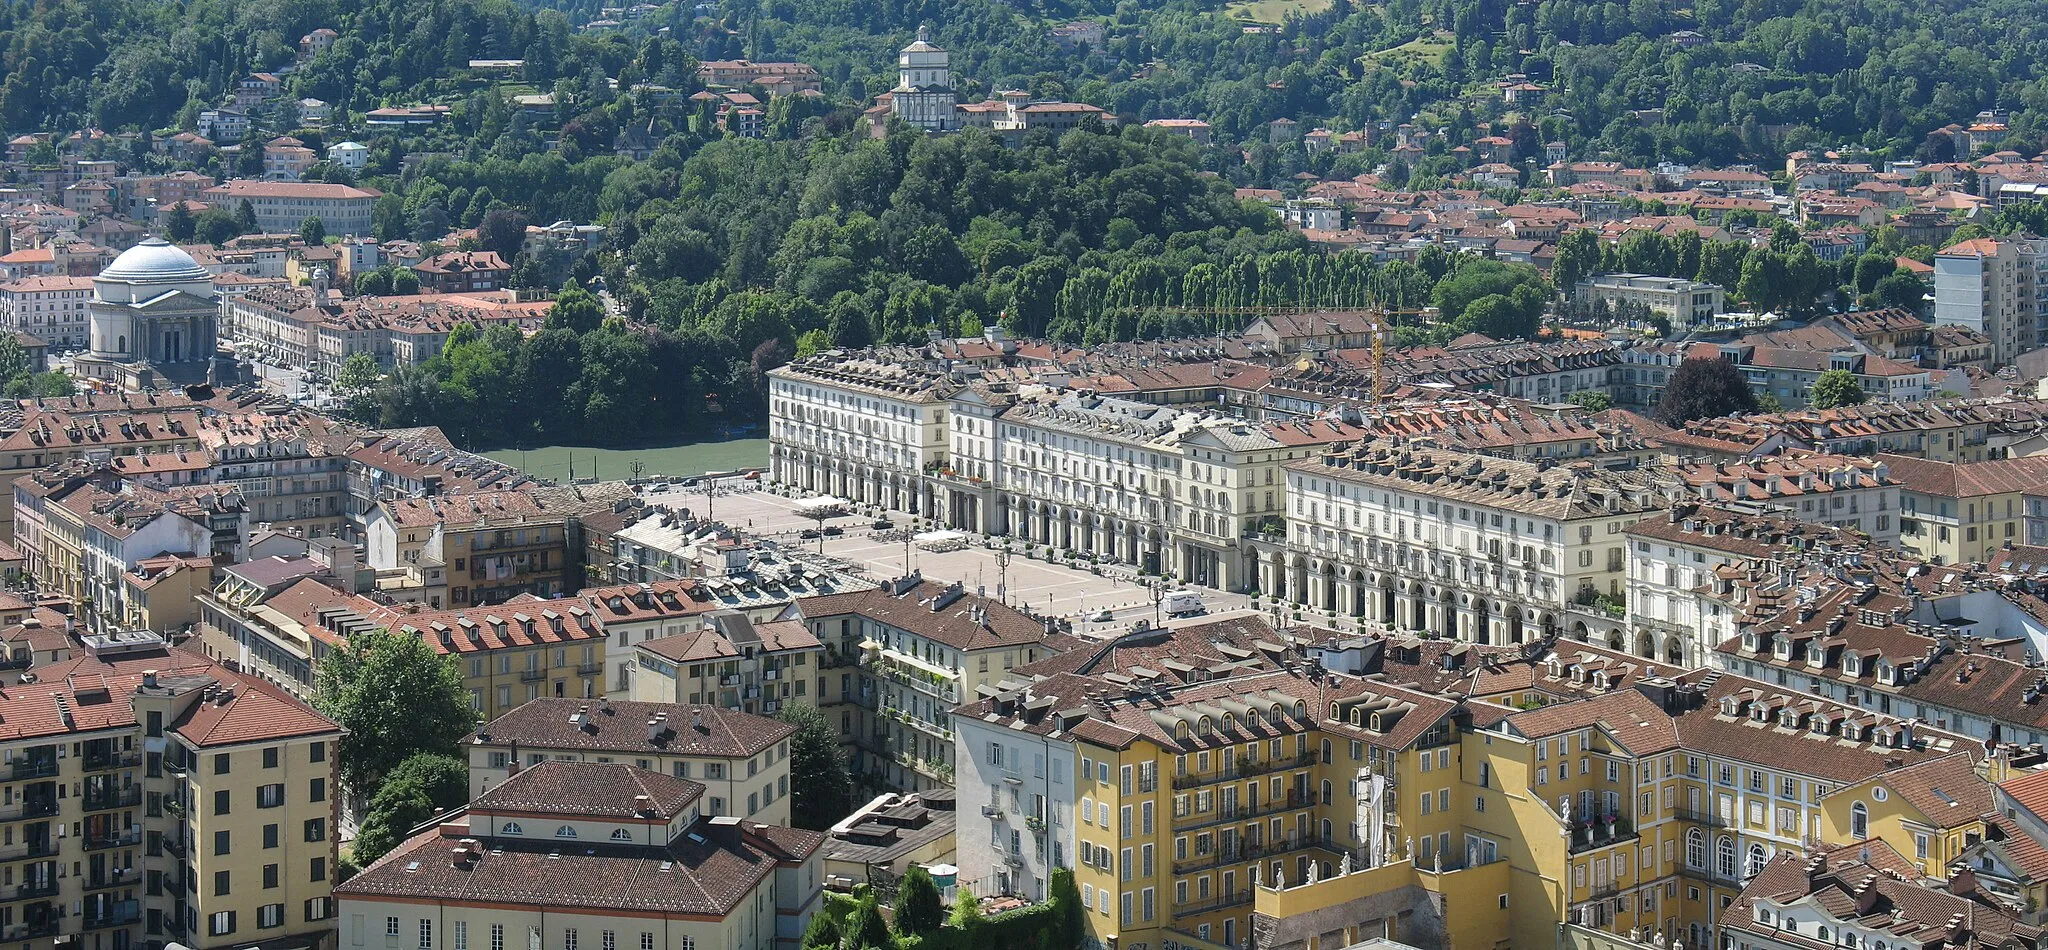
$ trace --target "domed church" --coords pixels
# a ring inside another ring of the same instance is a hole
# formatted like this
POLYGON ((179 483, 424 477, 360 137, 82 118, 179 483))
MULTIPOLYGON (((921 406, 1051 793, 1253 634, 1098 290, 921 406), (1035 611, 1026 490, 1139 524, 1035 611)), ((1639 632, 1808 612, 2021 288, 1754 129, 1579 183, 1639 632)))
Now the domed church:
POLYGON ((219 309, 213 275, 184 251, 162 239, 150 236, 117 256, 93 281, 93 296, 88 303, 89 351, 76 359, 78 375, 130 390, 165 389, 195 383, 233 383, 232 363, 217 355, 217 324, 219 309))

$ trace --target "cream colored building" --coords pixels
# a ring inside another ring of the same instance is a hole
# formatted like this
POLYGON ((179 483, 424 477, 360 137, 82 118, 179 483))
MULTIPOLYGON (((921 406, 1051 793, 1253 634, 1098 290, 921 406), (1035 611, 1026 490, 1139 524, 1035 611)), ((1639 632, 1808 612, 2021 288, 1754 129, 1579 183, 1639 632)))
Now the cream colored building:
POLYGON ((893 510, 921 513, 934 511, 927 469, 946 462, 948 397, 960 386, 951 376, 902 364, 830 355, 799 361, 770 372, 771 481, 814 495, 830 495, 893 510))
POLYGON ((1659 489, 1586 462, 1559 464, 1508 460, 1414 444, 1382 442, 1360 444, 1288 465, 1289 522, 1284 589, 1289 601, 1336 616, 1360 617, 1393 629, 1429 632, 1482 643, 1519 643, 1567 631, 1585 639, 1583 630, 1564 631, 1564 610, 1574 602, 1622 595, 1625 572, 1624 530, 1666 503, 1659 489))
POLYGON ((621 763, 698 783, 704 787, 703 811, 709 815, 738 817, 774 825, 790 822, 789 741, 796 729, 784 722, 710 705, 540 698, 503 714, 481 727, 466 743, 473 797, 479 797, 523 771, 550 761, 621 763))
POLYGON ((581 950, 766 950, 795 944, 821 903, 820 833, 707 815, 702 785, 622 764, 550 762, 507 780, 437 826, 411 839, 340 887, 342 948, 577 948, 581 950))

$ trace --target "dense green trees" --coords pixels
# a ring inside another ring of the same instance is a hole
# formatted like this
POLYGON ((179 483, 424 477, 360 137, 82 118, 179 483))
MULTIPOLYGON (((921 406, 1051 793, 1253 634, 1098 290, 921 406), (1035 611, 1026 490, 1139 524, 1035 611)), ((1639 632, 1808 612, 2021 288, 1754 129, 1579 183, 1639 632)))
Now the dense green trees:
POLYGON ((384 779, 369 802, 352 845, 352 857, 357 865, 365 865, 376 860, 404 841, 408 831, 430 819, 438 812, 464 805, 469 799, 468 766, 461 758, 433 753, 418 753, 398 764, 384 779))
POLYGON ((1758 411, 1758 401, 1734 363, 1718 358, 1687 358, 1670 376, 1663 396, 1654 409, 1655 420, 1665 425, 1677 427, 1690 421, 1758 411))
POLYGON ((1866 395, 1855 375, 1846 370, 1835 369, 1824 372, 1817 378, 1808 395, 1808 406, 1817 409, 1829 409, 1842 406, 1859 404, 1865 401, 1866 395))
POLYGON ((454 658, 437 653, 423 637, 378 629, 351 637, 348 643, 328 654, 318 672, 316 707, 345 730, 339 745, 338 767, 345 790, 359 799, 373 794, 400 764, 418 754, 454 755, 457 742, 475 726, 475 716, 454 658))
POLYGON ((796 727, 797 731, 791 738, 790 759, 793 824, 814 830, 828 829, 854 810, 852 781, 837 730, 815 706, 801 701, 785 704, 777 715, 780 720, 796 727))

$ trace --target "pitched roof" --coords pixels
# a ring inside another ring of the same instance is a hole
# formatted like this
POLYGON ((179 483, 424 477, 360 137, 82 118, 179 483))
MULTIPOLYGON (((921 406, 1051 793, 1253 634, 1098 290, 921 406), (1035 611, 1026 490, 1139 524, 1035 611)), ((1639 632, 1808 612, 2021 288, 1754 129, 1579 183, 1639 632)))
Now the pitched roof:
POLYGON ((708 704, 682 704, 544 697, 523 703, 482 726, 470 741, 478 744, 668 754, 749 759, 795 733, 795 727, 781 721, 708 704), (649 739, 649 721, 664 723, 656 738, 649 739))
POLYGON ((618 763, 577 762, 550 760, 518 771, 471 801, 470 812, 574 815, 616 819, 631 818, 673 819, 706 791, 703 784, 618 763))

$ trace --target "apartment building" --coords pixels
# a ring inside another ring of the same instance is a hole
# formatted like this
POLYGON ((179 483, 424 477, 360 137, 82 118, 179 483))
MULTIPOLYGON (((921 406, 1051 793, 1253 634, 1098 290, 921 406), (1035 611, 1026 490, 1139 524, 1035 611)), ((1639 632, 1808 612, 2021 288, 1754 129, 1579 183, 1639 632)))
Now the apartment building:
POLYGON ((1948 462, 1880 454, 1892 475, 1900 481, 1901 527, 1899 542, 1907 551, 1936 565, 1990 561, 2003 546, 2025 544, 2026 493, 2039 492, 2048 484, 2048 457, 2034 456, 1971 462, 1948 462))
POLYGON ((1285 583, 1270 588, 1291 601, 1336 616, 1361 617, 1392 629, 1429 632, 1480 643, 1519 643, 1563 632, 1563 608, 1577 600, 1621 595, 1625 576, 1625 529, 1666 504, 1661 487, 1586 463, 1523 462, 1426 446, 1379 441, 1357 444, 1286 465, 1289 533, 1278 575, 1285 583))
POLYGON ((414 605, 387 606, 357 595, 345 611, 323 611, 320 620, 330 631, 344 636, 379 625, 398 633, 425 637, 438 653, 457 657, 473 707, 480 715, 495 717, 523 703, 544 697, 589 699, 604 695, 604 629, 584 605, 573 601, 548 601, 524 593, 494 607, 430 611, 414 605))
POLYGON ((1095 675, 1061 673, 1004 690, 961 709, 960 879, 1024 894, 1042 891, 1044 867, 1073 867, 1094 940, 1154 943, 1195 940, 1204 946, 1246 947, 1258 891, 1403 862, 1455 872, 1466 864, 1450 794, 1460 767, 1455 702, 1400 687, 1349 679, 1313 683, 1301 670, 1277 668, 1274 655, 1253 649, 1248 673, 1231 673, 1233 647, 1180 666, 1161 652, 1196 639, 1127 643, 1126 654, 1095 675), (1437 777, 1446 780, 1439 809, 1437 777))
POLYGON ((91 277, 38 276, 20 278, 0 285, 0 322, 10 329, 29 334, 60 350, 82 348, 88 344, 87 303, 93 294, 91 277))
POLYGON ((1709 663, 1716 648, 1734 636, 1743 612, 1735 597, 1736 578, 1762 569, 1762 565, 1804 547, 1823 545, 1854 546, 1863 540, 1833 528, 1774 515, 1745 514, 1716 504, 1677 503, 1663 516, 1642 519, 1623 531, 1627 545, 1625 614, 1626 644, 1615 644, 1638 656, 1651 657, 1693 668, 1709 663))
POLYGON ((708 814, 705 785, 626 765, 551 761, 520 772, 394 850, 336 889, 342 924, 338 946, 346 948, 405 946, 484 947, 587 947, 593 950, 767 950, 796 943, 822 902, 821 834, 708 814))
POLYGON ((1974 751, 1961 751, 1886 772, 1837 789, 1822 800, 1823 839, 1832 842, 1898 842, 1911 875, 1934 880, 1949 880, 1953 866, 1964 860, 1966 850, 1987 835, 1986 819, 1995 815, 1992 788, 2009 775, 2010 756, 2003 748, 1987 755, 1974 751))
POLYGON ((1046 626, 998 600, 967 592, 959 582, 944 586, 913 573, 866 590, 804 598, 792 605, 791 616, 801 620, 825 649, 826 673, 818 691, 820 708, 838 711, 840 731, 853 748, 852 771, 857 782, 876 789, 912 791, 953 784, 956 769, 952 711, 984 686, 1002 682, 1012 671, 1056 652, 1057 646, 1046 642, 1046 626))
POLYGON ((331 538, 312 546, 306 555, 262 557, 220 569, 218 581, 194 598, 197 607, 196 642, 190 646, 278 687, 303 701, 313 701, 318 664, 332 651, 346 646, 342 634, 330 628, 328 617, 352 617, 359 605, 353 600, 359 577, 353 547, 331 538))
POLYGON ((254 209, 259 230, 268 233, 295 233, 307 217, 319 217, 328 234, 344 236, 370 234, 372 230, 371 211, 379 192, 341 184, 234 179, 201 193, 201 199, 213 207, 235 209, 246 199, 254 209))
MULTIPOLYGON (((198 424, 202 411, 187 405, 177 408, 133 405, 127 400, 105 395, 88 395, 48 401, 26 412, 20 428, 0 439, 0 484, 12 484, 23 476, 62 462, 102 455, 112 457, 154 452, 199 450, 198 424)), ((14 491, 0 491, 0 540, 14 541, 14 491)))
POLYGON ((380 572, 439 566, 446 569, 447 605, 457 608, 498 603, 521 593, 549 597, 576 590, 570 579, 573 564, 569 513, 555 510, 532 491, 504 490, 382 500, 364 518, 366 562, 380 572))
POLYGON ((1991 342, 1991 358, 1997 365, 2008 365, 2023 352, 2037 347, 2040 340, 2042 270, 2048 267, 2048 250, 2039 241, 2016 237, 1986 237, 1960 242, 1940 251, 1935 257, 1933 279, 1935 324, 1961 326, 1986 336, 1991 342))
POLYGON ((176 941, 195 948, 239 947, 262 941, 316 943, 333 929, 335 743, 340 730, 309 708, 261 683, 186 652, 171 650, 154 634, 82 637, 79 657, 36 670, 45 688, 1 702, 0 713, 14 727, 4 744, 7 806, 0 807, 5 902, 0 902, 0 934, 10 941, 119 947, 176 941))
POLYGON ((789 782, 789 741, 796 728, 780 721, 715 705, 542 698, 517 706, 482 725, 464 745, 470 770, 471 798, 479 798, 521 773, 549 762, 619 763, 697 783, 704 787, 703 814, 783 825, 790 821, 789 782))
POLYGON ((1884 460, 1792 450, 1734 461, 1680 461, 1675 474, 1683 481, 1686 497, 1704 504, 1784 514, 1788 518, 1858 531, 1882 546, 1897 545, 1900 531, 1900 483, 1884 460))
POLYGON ((700 629, 639 642, 631 651, 635 667, 630 696, 646 701, 706 703, 772 716, 792 701, 817 705, 822 699, 813 684, 823 662, 823 646, 804 623, 794 619, 758 623, 739 610, 722 609, 705 615, 700 629))
POLYGON ((946 462, 948 399, 960 386, 949 374, 909 364, 868 359, 845 359, 832 354, 794 362, 770 372, 770 475, 773 482, 800 490, 912 513, 933 513, 933 491, 926 479, 928 470, 946 462))
POLYGON ((1722 916, 1722 943, 1731 950, 1803 950, 1821 942, 1839 946, 1931 945, 1962 950, 2040 947, 2040 927, 2024 921, 2024 908, 2009 904, 1998 893, 1980 887, 1975 874, 1957 875, 1938 888, 1913 882, 1914 865, 1886 842, 1851 842, 1807 855, 1783 854, 1772 860, 1722 916))
POLYGON ((1575 290, 1576 297, 1585 303, 1603 302, 1611 308, 1634 307, 1667 320, 1676 332, 1711 323, 1723 311, 1724 289, 1718 285, 1677 278, 1625 273, 1595 275, 1579 282, 1575 290))

